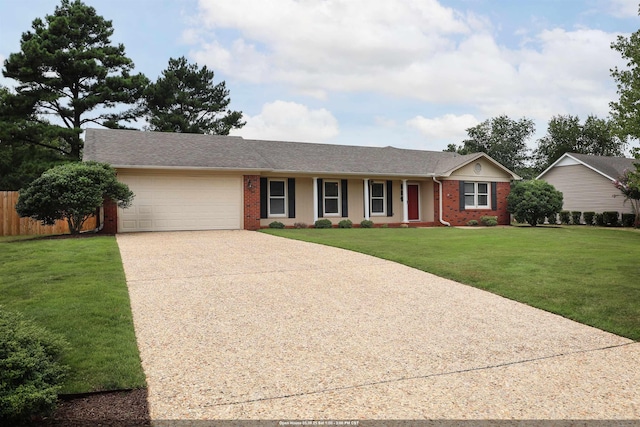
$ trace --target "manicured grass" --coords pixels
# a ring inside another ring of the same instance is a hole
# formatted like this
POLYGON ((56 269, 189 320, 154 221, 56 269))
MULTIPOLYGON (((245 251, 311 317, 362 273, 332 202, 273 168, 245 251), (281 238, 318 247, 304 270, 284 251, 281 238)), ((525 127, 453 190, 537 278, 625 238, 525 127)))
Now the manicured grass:
POLYGON ((447 228, 415 229, 313 229, 265 230, 266 233, 354 250, 394 261, 486 290, 634 340, 640 340, 640 231, 631 229, 610 229, 577 226, 557 228, 508 227, 469 229, 447 228))
POLYGON ((28 240, 8 242, 14 238, 1 238, 0 243, 0 304, 10 310, 19 311, 49 329, 64 336, 71 345, 63 361, 72 368, 61 392, 74 393, 144 387, 145 382, 135 337, 128 293, 118 248, 114 237, 98 237, 43 240, 28 240))

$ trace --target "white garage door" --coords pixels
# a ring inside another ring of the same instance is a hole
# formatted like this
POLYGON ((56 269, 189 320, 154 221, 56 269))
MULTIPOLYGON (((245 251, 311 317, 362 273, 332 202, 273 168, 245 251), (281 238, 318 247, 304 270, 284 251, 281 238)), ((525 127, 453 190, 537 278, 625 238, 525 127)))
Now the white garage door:
POLYGON ((188 175, 167 173, 163 174, 128 173, 119 171, 118 179, 128 185, 135 195, 132 206, 127 209, 118 209, 118 232, 190 230, 227 229, 240 229, 242 214, 242 176, 225 176, 193 173, 188 175))

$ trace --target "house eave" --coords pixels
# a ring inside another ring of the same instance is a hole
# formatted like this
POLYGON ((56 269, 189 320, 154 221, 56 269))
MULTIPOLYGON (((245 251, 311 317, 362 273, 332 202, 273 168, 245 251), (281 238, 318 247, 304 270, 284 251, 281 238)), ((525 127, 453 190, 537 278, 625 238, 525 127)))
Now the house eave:
POLYGON ((210 167, 188 166, 177 166, 155 165, 122 165, 112 164, 111 166, 115 169, 119 170, 128 169, 160 170, 167 170, 178 171, 182 170, 197 171, 208 171, 231 172, 256 172, 258 173, 271 171, 263 168, 240 168, 210 167))
POLYGON ((536 180, 540 179, 549 171, 553 168, 560 162, 567 157, 571 158, 573 160, 579 164, 595 172, 611 181, 615 181, 616 179, 611 177, 594 167, 588 164, 573 156, 569 153, 565 153, 550 166, 544 171, 536 177, 536 180))

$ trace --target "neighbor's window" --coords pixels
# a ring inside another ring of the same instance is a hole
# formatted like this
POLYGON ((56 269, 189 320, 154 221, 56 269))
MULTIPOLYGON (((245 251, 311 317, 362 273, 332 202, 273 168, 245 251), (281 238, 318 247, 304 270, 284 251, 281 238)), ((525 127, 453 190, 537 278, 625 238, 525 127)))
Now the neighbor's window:
POLYGON ((340 181, 324 181, 324 196, 323 194, 324 202, 324 215, 340 215, 340 181))
POLYGON ((377 214, 384 215, 386 206, 385 199, 385 182, 374 182, 371 184, 370 199, 370 208, 372 214, 377 214))
POLYGON ((490 208, 489 203, 489 183, 475 182, 465 182, 464 187, 465 208, 470 209, 477 208, 481 209, 486 208, 490 208))
POLYGON ((277 217, 280 216, 286 216, 286 184, 285 180, 269 180, 269 216, 277 217))

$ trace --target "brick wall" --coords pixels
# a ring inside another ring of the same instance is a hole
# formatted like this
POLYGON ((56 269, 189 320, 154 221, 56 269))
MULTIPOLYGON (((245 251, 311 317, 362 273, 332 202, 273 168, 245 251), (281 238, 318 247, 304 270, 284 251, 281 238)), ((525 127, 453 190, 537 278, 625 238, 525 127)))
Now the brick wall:
MULTIPOLYGON (((499 225, 508 225, 510 222, 510 216, 507 210, 507 204, 506 199, 510 191, 510 182, 497 182, 497 206, 495 210, 479 209, 466 209, 460 212, 460 206, 459 181, 443 181, 443 219, 449 222, 454 226, 465 226, 469 220, 475 220, 480 221, 481 216, 497 216, 499 225)), ((434 184, 435 206, 435 218, 438 219, 439 200, 439 188, 438 184, 434 184)))
POLYGON ((260 230, 260 176, 256 175, 245 175, 243 180, 244 184, 244 230, 260 230))
POLYGON ((109 199, 105 199, 103 206, 104 215, 103 222, 104 220, 104 225, 100 233, 105 234, 113 234, 117 233, 117 217, 118 211, 117 204, 113 201, 109 199))

